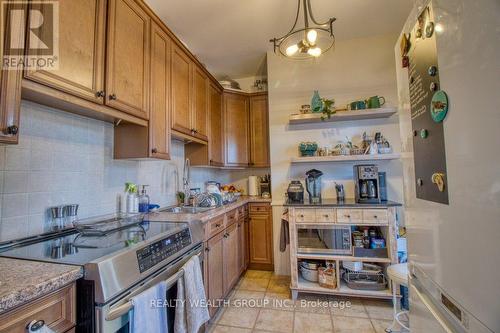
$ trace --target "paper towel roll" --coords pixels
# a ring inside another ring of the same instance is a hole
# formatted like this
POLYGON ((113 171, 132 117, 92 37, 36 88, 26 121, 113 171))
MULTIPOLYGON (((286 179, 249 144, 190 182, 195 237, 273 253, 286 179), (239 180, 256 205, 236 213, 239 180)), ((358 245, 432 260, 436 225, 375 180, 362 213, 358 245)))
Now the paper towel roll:
POLYGON ((251 196, 258 196, 259 194, 259 178, 256 176, 249 176, 249 183, 248 187, 249 191, 248 194, 251 196))

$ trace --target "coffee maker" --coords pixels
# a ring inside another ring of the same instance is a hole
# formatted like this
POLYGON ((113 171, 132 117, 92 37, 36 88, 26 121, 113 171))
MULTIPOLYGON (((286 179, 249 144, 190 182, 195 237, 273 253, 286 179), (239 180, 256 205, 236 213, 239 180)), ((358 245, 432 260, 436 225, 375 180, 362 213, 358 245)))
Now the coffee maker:
POLYGON ((376 165, 355 165, 354 169, 355 195, 356 203, 381 203, 380 184, 378 168, 376 165))

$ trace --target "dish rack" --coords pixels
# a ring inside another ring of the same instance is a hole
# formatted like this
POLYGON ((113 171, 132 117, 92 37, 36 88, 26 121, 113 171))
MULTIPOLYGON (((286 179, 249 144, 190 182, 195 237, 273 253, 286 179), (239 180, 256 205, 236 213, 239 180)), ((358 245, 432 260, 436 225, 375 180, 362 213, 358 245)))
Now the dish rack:
POLYGON ((384 275, 380 266, 369 264, 364 264, 362 270, 356 271, 348 269, 344 267, 342 270, 342 278, 346 283, 349 288, 359 290, 382 290, 386 289, 387 283, 386 277, 384 275))
POLYGON ((142 223, 144 218, 144 214, 116 214, 118 215, 113 215, 76 221, 74 224, 76 230, 85 235, 102 236, 106 235, 115 231, 122 229, 127 228, 133 225, 138 225, 142 223))

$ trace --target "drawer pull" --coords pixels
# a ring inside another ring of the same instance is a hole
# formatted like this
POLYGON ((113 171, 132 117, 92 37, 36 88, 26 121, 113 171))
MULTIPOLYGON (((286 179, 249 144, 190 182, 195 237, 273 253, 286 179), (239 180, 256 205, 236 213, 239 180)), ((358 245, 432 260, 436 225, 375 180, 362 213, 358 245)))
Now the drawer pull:
POLYGON ((302 214, 298 216, 301 218, 304 218, 304 215, 302 214))
POLYGON ((29 332, 35 332, 39 330, 45 326, 45 321, 43 320, 34 320, 27 324, 26 328, 28 331, 29 332))
POLYGON ((329 218, 329 216, 330 215, 327 214, 323 215, 325 218, 329 218))
POLYGON ((222 225, 218 223, 214 225, 216 226, 214 227, 218 228, 222 225))
POLYGON ((207 246, 205 249, 205 252, 209 252, 210 250, 209 246, 208 248, 207 246))
POLYGON ((373 216, 375 217, 373 218, 378 219, 378 216, 376 215, 373 216))
POLYGON ((343 215, 347 218, 350 219, 351 217, 351 215, 343 215))

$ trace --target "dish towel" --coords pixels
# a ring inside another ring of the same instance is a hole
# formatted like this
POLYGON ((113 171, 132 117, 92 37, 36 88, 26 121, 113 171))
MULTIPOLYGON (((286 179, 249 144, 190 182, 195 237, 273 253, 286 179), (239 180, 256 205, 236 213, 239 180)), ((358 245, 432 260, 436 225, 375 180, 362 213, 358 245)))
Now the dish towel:
POLYGON ((289 226, 289 214, 288 209, 285 209, 282 215, 281 223, 280 242, 280 252, 285 252, 286 248, 290 243, 289 226))
POLYGON ((131 298, 131 301, 133 305, 133 310, 131 310, 130 319, 130 323, 131 333, 153 332, 160 333, 168 333, 167 320, 167 315, 165 307, 157 307, 153 306, 153 301, 160 301, 160 303, 164 302, 166 297, 167 286, 165 281, 163 281, 150 288, 138 295, 131 298))
POLYGON ((204 323, 210 319, 206 298, 199 258, 198 256, 193 256, 182 268, 184 273, 183 277, 178 280, 177 289, 177 299, 175 312, 174 333, 197 333, 204 323))

